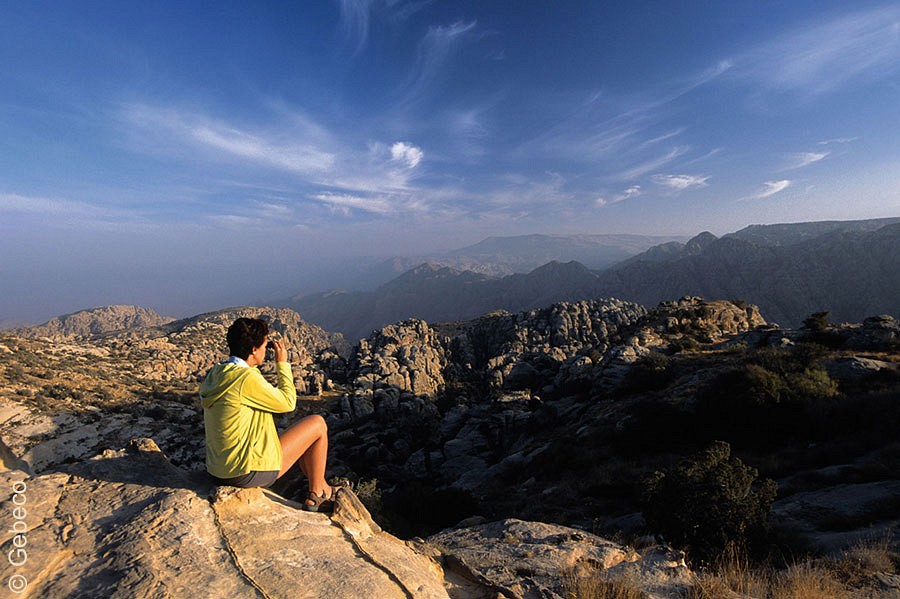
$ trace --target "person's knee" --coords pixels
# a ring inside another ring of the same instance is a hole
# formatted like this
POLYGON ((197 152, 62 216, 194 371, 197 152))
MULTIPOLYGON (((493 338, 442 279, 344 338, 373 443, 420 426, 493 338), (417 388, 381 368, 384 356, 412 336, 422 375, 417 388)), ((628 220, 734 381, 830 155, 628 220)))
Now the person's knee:
POLYGON ((317 415, 311 415, 309 418, 313 426, 323 434, 327 434, 327 424, 324 418, 320 415, 316 414, 317 415))

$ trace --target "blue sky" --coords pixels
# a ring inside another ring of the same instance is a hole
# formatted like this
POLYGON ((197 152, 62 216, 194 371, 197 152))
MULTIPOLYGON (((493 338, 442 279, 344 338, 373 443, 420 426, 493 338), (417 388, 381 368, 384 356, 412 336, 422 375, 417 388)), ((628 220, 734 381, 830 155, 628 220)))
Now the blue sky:
POLYGON ((0 318, 36 321, 94 305, 135 302, 177 316, 316 287, 314 273, 344 257, 422 254, 469 244, 488 236, 540 233, 724 234, 749 224, 900 216, 900 7, 896 3, 838 2, 626 2, 329 0, 297 2, 0 2, 0 250, 0 318))

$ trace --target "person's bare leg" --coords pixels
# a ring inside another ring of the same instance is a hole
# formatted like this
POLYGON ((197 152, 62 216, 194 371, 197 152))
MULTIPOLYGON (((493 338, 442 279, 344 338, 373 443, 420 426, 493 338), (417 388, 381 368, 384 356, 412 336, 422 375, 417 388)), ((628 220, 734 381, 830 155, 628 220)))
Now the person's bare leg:
POLYGON ((322 416, 312 415, 299 421, 290 427, 279 436, 282 452, 282 465, 279 475, 279 479, 295 463, 299 461, 299 466, 309 480, 309 490, 319 496, 331 494, 331 488, 325 480, 328 442, 327 435, 327 426, 322 416))

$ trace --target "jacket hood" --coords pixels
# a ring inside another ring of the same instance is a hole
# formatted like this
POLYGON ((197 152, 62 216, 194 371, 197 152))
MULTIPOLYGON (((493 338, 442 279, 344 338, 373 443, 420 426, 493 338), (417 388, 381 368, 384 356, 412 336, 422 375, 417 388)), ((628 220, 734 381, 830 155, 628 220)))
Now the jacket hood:
POLYGON ((201 407, 208 408, 222 397, 244 377, 250 373, 252 368, 229 363, 222 363, 214 366, 201 384, 199 391, 201 399, 201 407))

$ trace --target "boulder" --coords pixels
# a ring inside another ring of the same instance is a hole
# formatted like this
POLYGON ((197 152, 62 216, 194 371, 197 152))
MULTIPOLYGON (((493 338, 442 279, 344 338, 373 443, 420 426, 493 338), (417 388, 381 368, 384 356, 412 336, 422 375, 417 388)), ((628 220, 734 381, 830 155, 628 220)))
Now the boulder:
POLYGON ((692 581, 692 574, 685 564, 683 557, 664 548, 653 548, 642 555, 631 549, 578 529, 545 523, 509 519, 470 527, 445 530, 426 539, 440 555, 449 579, 452 575, 475 581, 491 589, 498 596, 518 599, 571 597, 572 590, 565 587, 580 577, 597 576, 614 579, 626 577, 650 599, 671 597, 687 590, 692 581))

